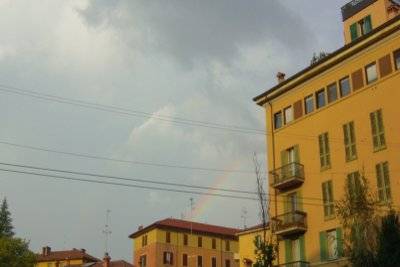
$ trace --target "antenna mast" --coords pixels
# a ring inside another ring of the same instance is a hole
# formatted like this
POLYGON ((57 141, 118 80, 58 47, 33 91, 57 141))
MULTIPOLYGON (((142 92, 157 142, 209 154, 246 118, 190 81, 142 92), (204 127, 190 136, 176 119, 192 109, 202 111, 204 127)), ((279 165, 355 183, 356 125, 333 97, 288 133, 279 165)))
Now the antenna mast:
POLYGON ((102 231, 105 236, 105 253, 109 254, 109 243, 108 245, 109 240, 109 236, 110 236, 112 232, 110 228, 109 222, 110 220, 110 216, 111 210, 107 209, 106 214, 106 221, 104 230, 102 231))
POLYGON ((244 208, 243 206, 242 211, 241 217, 243 221, 243 228, 246 229, 247 229, 247 224, 248 212, 245 206, 244 208))

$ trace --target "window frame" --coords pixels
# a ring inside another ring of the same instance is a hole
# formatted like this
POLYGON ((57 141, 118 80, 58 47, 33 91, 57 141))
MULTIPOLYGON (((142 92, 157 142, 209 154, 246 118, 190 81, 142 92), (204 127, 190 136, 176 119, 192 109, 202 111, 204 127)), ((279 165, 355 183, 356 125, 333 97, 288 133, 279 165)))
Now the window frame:
POLYGON ((147 255, 142 255, 139 257, 139 261, 140 267, 146 267, 147 265, 147 255))
POLYGON ((200 255, 198 255, 197 258, 197 267, 203 267, 203 257, 200 255))
POLYGON ((305 113, 306 115, 311 113, 315 110, 314 95, 312 94, 309 95, 304 98, 304 105, 305 113), (311 103, 311 108, 309 111, 308 107, 309 109, 308 103, 311 103))
POLYGON ((203 246, 203 240, 201 236, 199 236, 197 240, 198 241, 197 244, 199 248, 202 248, 203 246))
POLYGON ((217 258, 215 257, 211 257, 211 267, 217 267, 217 258))
POLYGON ((188 265, 188 254, 184 253, 182 255, 182 266, 187 267, 188 265))
POLYGON ((283 109, 283 121, 285 125, 290 123, 294 121, 294 117, 293 106, 289 106, 283 109), (286 114, 287 116, 287 111, 289 111, 290 109, 290 113, 291 112, 289 116, 290 116, 290 120, 289 121, 287 117, 286 114))
POLYGON ((279 111, 274 113, 274 129, 276 130, 282 128, 284 124, 283 123, 283 112, 281 111, 279 111), (277 123, 278 119, 277 121, 278 115, 280 119, 280 123, 279 124, 277 123))
POLYGON ((173 265, 173 253, 169 251, 164 251, 163 260, 164 265, 173 265))
POLYGON ((327 251, 327 259, 330 260, 335 260, 339 258, 338 246, 337 229, 334 229, 326 231, 327 251), (334 251, 332 256, 330 256, 329 236, 329 235, 332 234, 334 235, 334 251))
POLYGON ((343 98, 351 94, 352 89, 350 80, 350 76, 348 76, 341 78, 339 81, 339 92, 340 98, 343 98), (347 94, 343 94, 344 90, 343 92, 343 86, 342 82, 346 80, 347 81, 348 87, 348 92, 347 94))
POLYGON ((330 146, 329 143, 329 133, 327 132, 320 134, 318 137, 319 148, 320 164, 321 171, 331 168, 330 146))
POLYGON ((318 109, 322 108, 327 105, 326 93, 325 88, 319 90, 315 93, 316 105, 316 109, 318 109), (321 106, 320 104, 320 97, 321 93, 323 96, 323 100, 322 98, 323 102, 321 106))
POLYGON ((378 198, 381 203, 391 203, 392 201, 392 195, 390 183, 390 178, 389 165, 388 161, 384 161, 386 162, 381 162, 377 164, 376 163, 375 169, 376 167, 377 186, 378 198))
POLYGON ((171 232, 166 232, 166 243, 169 243, 167 244, 171 243, 171 232))
POLYGON ((327 103, 329 104, 334 102, 338 100, 338 89, 337 82, 336 82, 329 84, 327 87, 327 103), (335 98, 333 99, 330 98, 331 94, 330 95, 331 90, 334 86, 335 92, 335 98))
POLYGON ((345 156, 346 162, 349 162, 357 159, 357 154, 356 137, 354 125, 354 120, 343 125, 344 140, 345 152, 345 156))
POLYGON ((397 50, 393 52, 393 56, 394 62, 395 70, 400 70, 400 49, 397 50))
POLYGON ((378 68, 376 62, 373 62, 365 66, 364 70, 366 82, 367 85, 369 85, 377 81, 378 79, 378 68), (375 77, 374 79, 370 80, 370 78, 368 70, 373 67, 375 68, 375 69, 374 73, 375 77))
POLYGON ((331 219, 335 217, 335 211, 334 206, 335 202, 334 199, 333 184, 332 180, 328 180, 330 181, 323 182, 322 185, 322 191, 324 210, 324 215, 325 219, 331 219))
POLYGON ((370 113, 370 122, 372 137, 372 143, 374 152, 380 151, 386 149, 386 138, 384 125, 383 120, 382 109, 379 109, 375 111, 370 113))

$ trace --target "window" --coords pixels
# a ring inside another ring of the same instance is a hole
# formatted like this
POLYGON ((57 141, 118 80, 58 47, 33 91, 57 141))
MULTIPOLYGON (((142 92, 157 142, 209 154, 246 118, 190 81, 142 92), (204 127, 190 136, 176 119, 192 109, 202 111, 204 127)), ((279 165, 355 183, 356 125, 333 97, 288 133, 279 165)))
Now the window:
POLYGON ((274 114, 274 123, 275 129, 277 129, 281 128, 283 124, 282 117, 282 113, 281 111, 274 114))
POLYGON ((391 193, 390 184, 389 169, 388 162, 383 162, 376 165, 376 173, 377 177, 378 193, 379 201, 384 202, 390 202, 391 200, 391 193))
POLYGON ((166 243, 171 243, 171 233, 170 232, 166 232, 166 243))
POLYGON ((187 254, 183 254, 182 257, 182 265, 184 266, 188 266, 188 255, 187 254))
POLYGON ((325 94, 325 90, 323 89, 321 90, 316 93, 317 109, 318 109, 325 106, 326 104, 325 94))
POLYGON ((375 62, 366 66, 365 69, 367 84, 369 84, 376 81, 378 79, 376 63, 375 62))
POLYGON ((213 256, 211 262, 212 260, 212 267, 217 267, 217 259, 214 257, 213 256))
POLYGON ((372 31, 372 22, 370 14, 369 16, 368 16, 357 22, 352 24, 350 27, 350 32, 351 40, 353 41, 362 36, 372 31))
POLYGON ((212 240, 212 249, 216 249, 216 240, 214 237, 212 240))
POLYGON ((142 247, 147 246, 147 235, 143 235, 145 236, 142 236, 142 247))
POLYGON ((202 237, 198 237, 198 247, 202 247, 202 237))
POLYGON ((386 147, 386 143, 384 129, 383 125, 382 110, 377 110, 377 111, 370 113, 371 128, 372 130, 373 146, 375 151, 383 149, 386 147))
POLYGON ((337 100, 337 85, 338 84, 334 83, 332 84, 327 87, 327 91, 328 103, 331 103, 337 100))
POLYGON ((304 101, 305 103, 305 112, 306 114, 311 113, 314 109, 314 100, 312 95, 308 96, 307 96, 304 101))
POLYGON ((163 263, 166 264, 173 265, 173 253, 171 252, 164 252, 164 254, 163 263))
POLYGON ((287 124, 291 122, 292 120, 293 122, 293 110, 292 106, 285 108, 284 111, 284 120, 285 124, 287 124))
POLYGON ((319 136, 319 141, 320 159, 320 163, 321 169, 325 169, 329 168, 331 163, 330 158, 329 138, 329 137, 327 132, 320 135, 319 136))
POLYGON ((260 246, 262 241, 261 236, 262 235, 257 235, 256 238, 256 245, 259 246, 260 246))
POLYGON ((302 236, 297 239, 288 239, 284 241, 285 249, 285 261, 289 263, 290 262, 295 262, 304 261, 305 259, 305 243, 304 236, 302 236))
POLYGON ((140 256, 139 262, 139 266, 142 267, 146 267, 147 265, 146 260, 147 262, 146 255, 141 255, 143 256, 140 256))
POLYGON ((230 251, 230 242, 231 241, 227 240, 225 242, 225 249, 226 251, 230 251))
POLYGON ((320 232, 320 251, 321 261, 325 261, 338 259, 338 258, 342 257, 343 253, 343 247, 342 232, 341 228, 337 228, 332 230, 320 232))
POLYGON ((398 70, 400 69, 400 68, 400 49, 394 52, 395 67, 397 71, 398 70))
POLYGON ((343 124, 344 139, 345 149, 346 161, 350 161, 356 159, 357 157, 356 143, 355 139, 354 122, 350 122, 344 125, 343 124))
POLYGON ((330 217, 334 216, 334 201, 333 194, 332 181, 329 181, 322 183, 322 190, 324 209, 324 216, 327 218, 332 218, 330 217))
POLYGON ((348 190, 351 200, 355 199, 358 193, 358 191, 360 187, 360 174, 357 170, 357 172, 354 172, 347 175, 347 186, 348 190))
POLYGON ((228 259, 226 260, 225 261, 225 267, 230 267, 230 260, 228 259))
POLYGON ((186 234, 184 234, 183 238, 183 242, 184 246, 187 246, 188 244, 188 235, 186 234))
POLYGON ((203 265, 203 260, 202 256, 197 256, 197 267, 202 267, 203 265))
POLYGON ((345 97, 345 96, 349 95, 351 90, 350 85, 349 77, 344 77, 346 78, 341 79, 339 83, 340 83, 340 95, 341 97, 345 97))

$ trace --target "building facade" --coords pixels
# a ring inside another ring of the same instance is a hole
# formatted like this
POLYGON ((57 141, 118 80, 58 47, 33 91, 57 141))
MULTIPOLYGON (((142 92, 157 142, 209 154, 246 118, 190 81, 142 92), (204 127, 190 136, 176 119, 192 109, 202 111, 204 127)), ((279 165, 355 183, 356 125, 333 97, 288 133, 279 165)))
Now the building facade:
POLYGON ((390 203, 395 206, 400 204, 400 182, 398 178, 400 167, 400 122, 398 124, 400 91, 400 30, 399 1, 381 0, 354 0, 342 8, 345 46, 289 78, 285 80, 281 72, 278 85, 253 99, 256 103, 266 109, 267 145, 272 218, 271 225, 272 232, 279 237, 279 259, 276 263, 281 266, 344 266, 348 264, 343 253, 343 231, 335 213, 334 202, 342 198, 345 188, 354 188, 362 175, 368 179, 371 188, 382 204, 390 203))
MULTIPOLYGON (((262 225, 255 225, 257 226, 250 227, 241 231, 237 235, 239 239, 239 267, 252 267, 256 260, 256 255, 255 251, 256 247, 255 242, 260 242, 263 238, 264 233, 262 225)), ((270 237, 271 233, 268 225, 267 227, 266 232, 267 237, 270 237)))
POLYGON ((169 218, 164 220, 158 221, 146 227, 139 227, 137 231, 130 236, 133 240, 133 252, 134 266, 139 267, 170 267, 174 266, 178 267, 238 267, 238 254, 239 248, 237 234, 240 230, 236 229, 169 218))
POLYGON ((50 247, 47 246, 42 248, 42 253, 37 254, 37 258, 36 262, 35 267, 59 267, 76 266, 80 266, 87 263, 100 262, 100 260, 86 253, 86 250, 82 249, 77 249, 58 251, 52 251, 50 247))

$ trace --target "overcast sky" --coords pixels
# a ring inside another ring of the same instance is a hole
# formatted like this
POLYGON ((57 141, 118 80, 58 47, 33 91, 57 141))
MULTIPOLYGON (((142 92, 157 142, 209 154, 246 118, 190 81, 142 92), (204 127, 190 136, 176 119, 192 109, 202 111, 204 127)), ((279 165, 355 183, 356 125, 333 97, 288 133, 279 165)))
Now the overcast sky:
MULTIPOLYGON (((85 101, 120 107, 166 117, 176 117, 213 123, 259 129, 264 129, 263 112, 251 99, 276 84, 275 74, 281 70, 289 76, 307 66, 314 52, 335 50, 343 45, 340 10, 345 0, 256 0, 252 1, 234 0, 203 1, 156 0, 150 1, 128 0, 43 0, 39 1, 0 0, 0 162, 13 163, 193 185, 255 190, 255 176, 251 173, 234 173, 150 166, 85 158, 39 151, 5 144, 9 143, 124 160, 229 170, 252 171, 252 152, 258 153, 260 161, 265 162, 265 139, 262 135, 176 124, 163 120, 110 112, 36 98, 4 91, 6 86, 85 101)), ((247 225, 255 224, 258 220, 257 203, 253 201, 211 197, 69 181, 0 171, 0 198, 7 197, 18 236, 30 240, 34 252, 47 244, 55 250, 69 248, 86 248, 93 256, 102 257, 104 250, 104 227, 106 210, 111 209, 111 227, 110 248, 112 258, 132 261, 132 244, 128 237, 141 224, 146 225, 162 218, 189 216, 189 199, 193 196, 195 204, 194 220, 234 227, 243 227, 242 210, 247 209, 247 225)), ((0 169, 11 169, 1 165, 0 169)))

